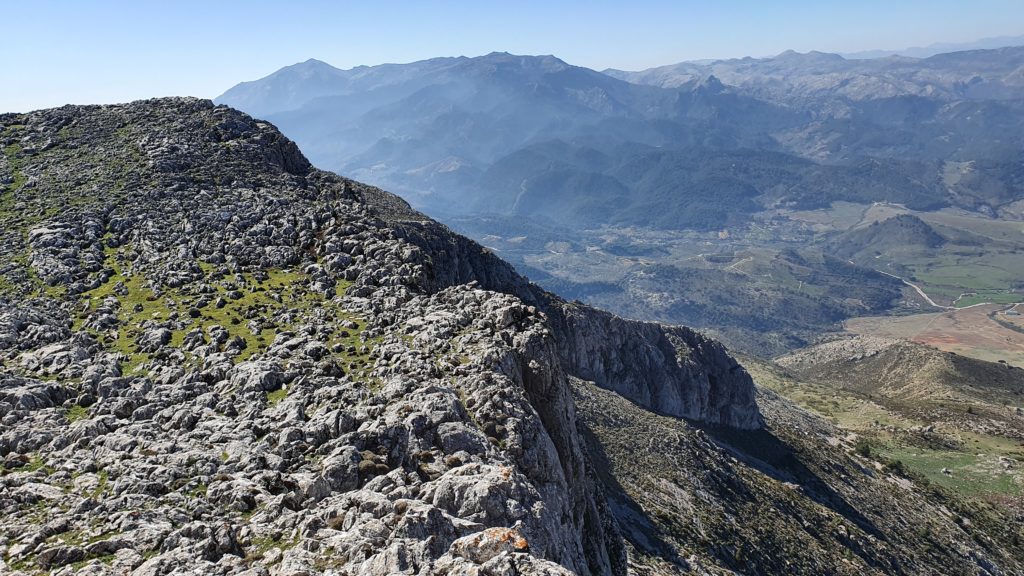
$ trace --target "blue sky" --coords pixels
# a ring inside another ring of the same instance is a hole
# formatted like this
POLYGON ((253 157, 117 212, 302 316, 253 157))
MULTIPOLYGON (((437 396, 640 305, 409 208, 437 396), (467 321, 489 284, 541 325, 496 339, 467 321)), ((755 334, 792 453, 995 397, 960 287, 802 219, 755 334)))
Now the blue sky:
POLYGON ((0 67, 0 111, 22 111, 71 103, 105 103, 168 95, 192 95, 212 98, 238 82, 262 77, 285 65, 315 57, 339 67, 417 60, 436 56, 477 55, 499 50, 523 54, 554 54, 571 63, 596 68, 639 69, 691 59, 773 55, 787 49, 845 52, 976 40, 985 37, 1024 34, 1024 3, 1020 0, 737 0, 608 2, 603 0, 491 2, 487 1, 379 1, 87 0, 11 0, 4 2, 0 67))

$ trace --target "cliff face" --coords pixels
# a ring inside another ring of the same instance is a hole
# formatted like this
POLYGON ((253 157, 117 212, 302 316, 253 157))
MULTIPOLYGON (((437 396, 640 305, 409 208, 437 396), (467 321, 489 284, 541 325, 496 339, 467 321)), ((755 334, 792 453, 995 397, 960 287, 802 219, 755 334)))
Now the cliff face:
POLYGON ((420 247, 430 257, 426 261, 429 277, 424 284, 436 287, 474 282, 486 289, 512 294, 543 310, 555 335, 563 367, 569 375, 614 391, 652 411, 711 424, 718 424, 741 429, 756 429, 762 425, 754 396, 754 385, 748 373, 718 342, 687 328, 628 320, 581 304, 569 303, 529 283, 504 262, 473 241, 454 234, 436 223, 416 221, 421 216, 406 207, 394 205, 395 197, 370 189, 364 195, 369 206, 390 221, 404 239, 420 247))
POLYGON ((104 572, 304 573, 541 574, 624 574, 625 547, 580 439, 569 377, 592 381, 656 412, 740 428, 760 427, 752 381, 721 346, 691 331, 624 320, 547 295, 477 245, 412 211, 392 195, 315 169, 272 126, 198 99, 168 99, 105 107, 70 107, 0 118, 0 214, 4 222, 0 249, 0 455, 5 474, 0 479, 0 569, 28 573, 64 567, 104 572))
POLYGON ((585 306, 562 306, 560 319, 567 335, 562 355, 574 376, 615 392, 654 412, 712 424, 719 424, 741 429, 757 429, 762 423, 754 397, 754 386, 746 370, 727 353, 721 344, 685 327, 667 327, 656 324, 626 320, 585 306))

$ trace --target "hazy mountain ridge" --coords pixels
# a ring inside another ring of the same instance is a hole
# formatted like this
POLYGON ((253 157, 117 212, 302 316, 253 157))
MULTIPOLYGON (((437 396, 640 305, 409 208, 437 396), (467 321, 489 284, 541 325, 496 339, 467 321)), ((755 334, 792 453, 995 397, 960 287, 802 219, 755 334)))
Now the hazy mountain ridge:
MULTIPOLYGON (((1024 101, 1018 86, 1024 48, 941 54, 927 59, 846 60, 839 55, 786 53, 774 58, 688 63, 643 72, 656 86, 625 82, 551 58, 495 54, 339 71, 338 75, 374 79, 350 85, 351 93, 315 98, 299 108, 273 114, 271 118, 308 150, 315 164, 389 187, 428 212, 458 224, 476 238, 501 237, 490 244, 548 285, 623 313, 720 329, 742 319, 724 310, 743 311, 742 295, 766 294, 789 326, 770 338, 734 332, 729 341, 750 351, 782 352, 777 346, 802 344, 816 330, 833 330, 847 314, 884 312, 879 282, 853 279, 838 291, 834 283, 809 284, 812 275, 753 247, 779 252, 809 244, 829 252, 840 229, 824 231, 787 218, 796 211, 829 210, 835 203, 896 203, 920 212, 952 206, 975 212, 979 217, 1016 218, 1024 195, 1018 156, 1024 145, 1024 101), (643 258, 604 252, 602 237, 631 228, 637 238, 676 235, 678 246, 643 258), (807 317, 795 308, 812 297, 828 298, 828 322, 799 328, 787 320, 807 317), (701 286, 681 290, 678 275, 731 284, 708 310, 701 286), (708 252, 743 254, 718 268, 737 266, 726 273, 692 269, 708 252), (605 277, 595 283, 586 267, 597 264, 605 277), (500 233, 472 222, 502 223, 500 233), (667 293, 683 303, 665 307, 667 293), (705 248, 690 238, 704 235, 705 248)), ((888 304, 916 309, 925 304, 907 293, 888 304)), ((972 241, 959 231, 955 258, 963 257, 972 241)), ((610 73, 638 82, 637 73, 610 73)), ((875 269, 877 262, 857 258, 857 263, 875 269)), ((241 86, 224 94, 229 103, 241 86)), ((900 275, 900 262, 888 270, 900 275)), ((863 279, 875 273, 861 269, 863 279)))
POLYGON ((719 60, 706 64, 684 62, 636 72, 605 70, 609 75, 636 83, 666 87, 675 87, 712 77, 726 85, 742 89, 746 93, 797 106, 808 100, 842 97, 857 101, 913 96, 945 100, 972 99, 1017 100, 1023 81, 1021 71, 1024 64, 1024 45, 992 49, 943 53, 925 58, 891 57, 867 59, 847 59, 840 55, 814 51, 803 53, 788 51, 771 58, 719 60))
MULTIPOLYGON (((719 125, 716 132, 730 148, 746 139, 740 125, 767 122, 778 125, 777 114, 764 114, 759 104, 745 113, 734 96, 722 92, 720 87, 698 86, 690 94, 679 94, 650 87, 640 87, 582 68, 567 65, 552 57, 523 57, 492 53, 485 57, 456 59, 441 71, 418 77, 414 90, 396 90, 391 97, 372 92, 375 108, 366 111, 350 104, 351 95, 336 95, 337 108, 330 98, 319 98, 302 109, 269 115, 273 120, 305 136, 305 146, 319 165, 365 177, 382 178, 413 194, 413 200, 449 210, 464 204, 471 187, 480 185, 476 178, 503 157, 533 143, 577 139, 594 144, 586 146, 604 154, 621 143, 663 146, 686 136, 681 130, 688 125, 708 126, 712 120, 719 125), (730 101, 730 118, 721 117, 717 100, 730 101), (413 190, 410 183, 429 182, 429 190, 413 190), (677 118, 667 125, 661 118, 677 118)), ((405 72, 415 73, 433 60, 407 65, 405 72)), ((233 88, 217 101, 232 103, 237 94, 233 88)), ((707 145, 707 137, 695 142, 707 145)), ((404 75, 395 84, 406 82, 404 75)))
POLYGON ((846 58, 851 59, 879 58, 890 56, 903 56, 919 58, 925 58, 939 54, 960 51, 991 49, 1024 45, 1024 36, 998 36, 1000 37, 984 38, 972 42, 952 43, 935 43, 925 46, 912 47, 899 50, 869 50, 840 54, 846 58))
MULTIPOLYGON (((716 155, 745 154, 749 163, 781 165, 810 160, 799 172, 825 173, 814 185, 814 200, 779 174, 752 174, 737 182, 762 197, 755 203, 733 203, 736 219, 773 202, 825 205, 834 200, 853 200, 851 190, 863 190, 860 200, 905 202, 919 207, 948 205, 992 209, 1019 199, 1009 159, 1022 147, 1024 47, 937 55, 926 59, 847 60, 835 54, 789 52, 770 59, 743 59, 701 64, 686 63, 635 73, 608 71, 604 74, 566 64, 557 58, 492 54, 476 58, 448 58, 331 72, 344 86, 321 81, 319 74, 302 75, 305 68, 323 69, 322 63, 305 63, 230 89, 218 101, 266 113, 309 150, 316 164, 391 186, 430 211, 454 214, 490 209, 509 214, 517 202, 492 197, 495 192, 515 197, 532 183, 542 188, 527 194, 580 200, 592 186, 612 192, 609 219, 632 210, 649 217, 654 203, 664 207, 665 201, 606 161, 597 166, 566 162, 557 147, 571 147, 593 156, 624 158, 683 153, 674 161, 687 171, 696 170, 716 155), (940 178, 945 161, 985 163, 987 169, 957 183, 954 191, 940 178), (506 190, 491 191, 494 170, 525 152, 533 156, 525 173, 506 173, 506 190), (291 77, 287 94, 310 92, 304 104, 258 96, 291 77), (703 151, 700 159, 685 151, 694 146, 703 151)), ((681 194, 691 188, 704 206, 716 198, 708 189, 673 176, 667 181, 681 194)), ((721 227, 721 212, 684 219, 681 227, 721 227)))

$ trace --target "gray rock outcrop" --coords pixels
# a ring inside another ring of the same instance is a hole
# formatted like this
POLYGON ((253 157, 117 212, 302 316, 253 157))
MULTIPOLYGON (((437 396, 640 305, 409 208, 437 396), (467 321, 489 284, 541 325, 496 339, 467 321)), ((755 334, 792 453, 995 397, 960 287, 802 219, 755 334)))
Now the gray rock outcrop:
POLYGON ((117 106, 71 107, 0 118, 5 156, 0 181, 11 182, 4 201, 17 215, 0 234, 0 460, 0 572, 169 574, 193 571, 215 574, 625 574, 627 553, 579 434, 569 377, 587 379, 665 414, 740 428, 760 426, 752 381, 718 344, 688 330, 627 321, 544 294, 492 255, 380 191, 315 169, 272 127, 235 111, 195 99, 167 99, 117 106))

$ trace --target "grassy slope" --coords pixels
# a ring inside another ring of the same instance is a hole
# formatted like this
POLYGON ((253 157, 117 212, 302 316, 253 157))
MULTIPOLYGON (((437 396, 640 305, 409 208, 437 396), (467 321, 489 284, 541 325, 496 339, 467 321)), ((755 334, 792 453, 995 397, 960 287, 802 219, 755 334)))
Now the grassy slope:
MULTIPOLYGON (((298 270, 267 270, 261 278, 250 272, 231 274, 208 263, 197 263, 204 275, 203 282, 213 288, 213 292, 200 292, 196 282, 178 289, 167 289, 159 294, 153 291, 143 274, 131 272, 124 249, 106 247, 106 266, 112 273, 104 283, 80 296, 80 311, 72 328, 81 329, 90 312, 111 299, 116 300, 119 329, 108 331, 89 330, 107 347, 122 354, 122 369, 128 373, 144 369, 150 355, 138 349, 137 339, 145 322, 170 326, 172 347, 180 347, 188 333, 197 330, 208 336, 215 327, 223 327, 228 332, 228 342, 237 339, 244 344, 232 360, 240 362, 269 347, 280 333, 285 333, 318 311, 330 317, 329 348, 341 350, 334 358, 361 374, 369 365, 368 349, 376 343, 363 337, 366 324, 359 316, 343 309, 336 301, 307 289, 308 277, 298 270), (289 323, 279 323, 270 319, 277 317, 292 318, 289 323)), ((335 288, 342 293, 349 285, 343 281, 335 288)), ((190 354, 186 354, 186 363, 197 362, 190 354)))
MULTIPOLYGON (((800 380, 774 364, 749 358, 743 361, 758 384, 788 398, 803 407, 825 417, 841 428, 866 439, 867 450, 892 461, 898 461, 909 470, 922 476, 932 483, 964 496, 1003 501, 1020 498, 1024 493, 1024 444, 1021 440, 1000 435, 983 433, 956 425, 954 420, 940 422, 931 433, 923 430, 934 423, 922 413, 898 408, 879 396, 845 390, 818 382, 800 380)), ((967 407, 950 405, 950 409, 966 411, 967 407)))

